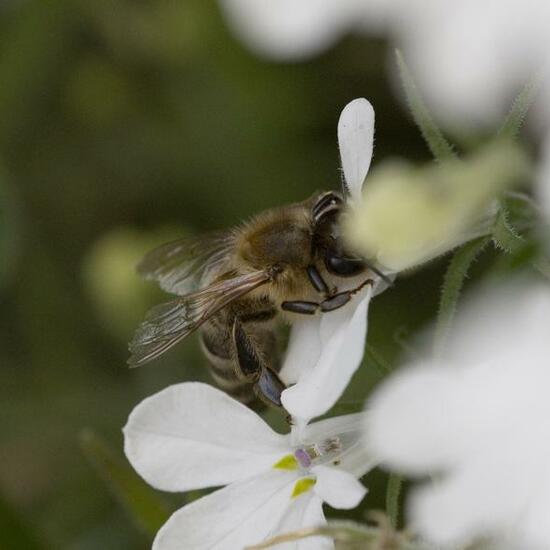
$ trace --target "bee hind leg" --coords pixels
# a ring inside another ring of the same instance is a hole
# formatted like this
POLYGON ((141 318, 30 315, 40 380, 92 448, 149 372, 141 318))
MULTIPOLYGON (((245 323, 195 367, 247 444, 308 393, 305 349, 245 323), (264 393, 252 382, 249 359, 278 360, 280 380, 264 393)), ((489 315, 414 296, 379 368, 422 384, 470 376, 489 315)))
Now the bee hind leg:
POLYGON ((254 390, 258 398, 268 405, 274 405, 280 407, 281 403, 280 397, 282 392, 286 387, 274 370, 265 364, 253 341, 248 335, 239 319, 235 318, 233 325, 232 335, 235 355, 235 365, 237 376, 244 380, 254 383, 254 390))
POLYGON ((264 367, 261 371, 260 377, 254 386, 254 390, 258 398, 262 400, 266 404, 279 407, 282 407, 281 398, 281 394, 286 388, 285 384, 280 379, 278 375, 270 367, 264 367))
POLYGON ((263 366, 261 358, 253 342, 248 335, 239 319, 235 318, 232 330, 232 336, 234 352, 236 374, 242 381, 254 382, 258 380, 263 366))

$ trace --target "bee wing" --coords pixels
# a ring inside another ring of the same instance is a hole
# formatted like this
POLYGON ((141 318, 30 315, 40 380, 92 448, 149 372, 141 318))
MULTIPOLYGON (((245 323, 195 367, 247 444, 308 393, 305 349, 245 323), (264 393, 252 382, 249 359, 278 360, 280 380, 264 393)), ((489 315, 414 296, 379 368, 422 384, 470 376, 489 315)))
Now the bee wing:
POLYGON ((147 315, 145 320, 137 330, 129 346, 131 355, 127 363, 133 367, 140 366, 158 357, 199 327, 213 315, 238 298, 269 281, 271 277, 266 271, 259 271, 248 274, 234 277, 216 282, 202 290, 152 308, 147 315))
POLYGON ((210 273, 224 262, 229 256, 233 239, 232 234, 225 232, 216 232, 200 236, 181 239, 162 245, 146 254, 137 267, 138 273, 148 280, 155 280, 163 290, 178 295, 182 296, 196 290, 202 280, 210 273))

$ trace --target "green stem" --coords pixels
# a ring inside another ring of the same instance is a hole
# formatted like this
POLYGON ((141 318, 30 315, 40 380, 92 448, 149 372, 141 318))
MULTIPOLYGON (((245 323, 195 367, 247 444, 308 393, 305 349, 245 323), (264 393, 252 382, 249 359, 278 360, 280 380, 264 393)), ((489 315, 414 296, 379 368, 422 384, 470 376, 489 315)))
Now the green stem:
POLYGON ((456 251, 449 265, 446 273, 444 279, 435 329, 434 340, 434 352, 436 357, 440 355, 445 345, 450 327, 455 316, 459 297, 469 270, 474 261, 491 240, 490 236, 479 238, 464 245, 456 251))
POLYGON ((386 512, 391 525, 394 529, 398 528, 400 505, 400 498, 403 481, 403 478, 399 475, 391 473, 388 479, 386 495, 386 512))
POLYGON ((415 122, 435 159, 439 161, 458 158, 452 146, 445 138, 434 120, 425 104, 410 70, 406 63, 400 50, 396 50, 395 54, 401 80, 409 107, 415 122))
POLYGON ((514 101, 511 108, 498 133, 498 137, 508 139, 512 139, 517 136, 522 126, 528 111, 536 98, 541 86, 543 75, 542 71, 533 77, 523 88, 514 101))

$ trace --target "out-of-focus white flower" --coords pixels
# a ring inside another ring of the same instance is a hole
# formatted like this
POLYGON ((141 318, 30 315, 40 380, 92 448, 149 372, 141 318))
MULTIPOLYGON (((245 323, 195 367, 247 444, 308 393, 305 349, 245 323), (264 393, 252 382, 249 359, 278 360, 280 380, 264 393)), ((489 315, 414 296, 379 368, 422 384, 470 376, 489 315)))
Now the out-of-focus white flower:
POLYGON ((450 0, 420 0, 416 2, 397 1, 401 8, 393 10, 391 26, 395 41, 402 47, 423 90, 439 116, 459 125, 481 122, 498 122, 508 107, 510 98, 550 60, 550 4, 545 0, 464 0, 457 2, 450 0))
POLYGON ((406 163, 388 163, 372 174, 363 192, 363 199, 344 221, 344 233, 353 249, 390 270, 400 271, 428 261, 470 240, 490 232, 497 210, 495 199, 500 192, 527 174, 527 164, 522 151, 506 143, 498 143, 484 149, 464 161, 453 159, 421 168, 417 168, 406 163))
POLYGON ((550 324, 550 289, 525 281, 520 285, 507 287, 494 294, 476 297, 458 319, 447 350, 441 359, 424 361, 400 372, 387 382, 371 400, 367 428, 369 449, 389 467, 412 475, 436 477, 414 493, 408 505, 412 527, 437 544, 461 545, 482 536, 521 541, 515 548, 547 548, 550 540, 550 402, 548 395, 550 384, 550 341, 547 334, 550 324))
POLYGON ((278 0, 219 0, 231 28, 255 51, 270 57, 282 59, 299 59, 309 57, 332 45, 342 34, 354 29, 377 33, 384 31, 403 49, 430 101, 441 116, 458 124, 497 120, 508 106, 511 95, 550 60, 550 3, 545 0, 463 0, 459 2, 452 0, 342 0, 335 2, 328 0, 278 0))
MULTIPOLYGON (((154 550, 238 550, 276 535, 305 527, 315 527, 325 523, 322 507, 323 501, 336 508, 348 509, 357 506, 366 493, 365 487, 357 480, 373 466, 360 443, 363 414, 336 417, 307 426, 299 436, 295 433, 284 435, 276 433, 255 413, 217 389, 201 383, 183 383, 168 388, 144 400, 133 410, 124 429, 126 455, 133 466, 146 481, 158 489, 170 491, 183 491, 223 485, 227 486, 185 506, 173 514, 156 536, 153 546, 154 550)), ((281 548, 328 550, 333 548, 332 540, 321 537, 313 537, 281 548)))
POLYGON ((543 211, 546 215, 547 222, 550 226, 550 138, 546 140, 544 148, 543 161, 538 176, 538 183, 539 195, 543 211))
POLYGON ((380 27, 386 10, 383 0, 304 0, 297 1, 288 0, 220 0, 220 5, 229 25, 240 38, 252 49, 261 55, 275 59, 290 60, 309 58, 330 46, 348 30, 366 28, 375 30, 380 27))
MULTIPOLYGON (((281 399, 284 407, 293 417, 297 423, 303 425, 313 418, 323 414, 336 403, 363 359, 367 328, 367 311, 371 297, 388 287, 377 275, 374 285, 366 287, 354 296, 350 302, 340 309, 311 318, 294 321, 286 358, 280 374, 286 384, 298 382, 284 391, 281 399)), ((343 110, 338 125, 338 140, 349 204, 354 208, 361 200, 361 190, 369 169, 372 156, 374 135, 374 110, 366 98, 352 100, 343 110)), ((359 284, 355 278, 350 286, 359 284)))

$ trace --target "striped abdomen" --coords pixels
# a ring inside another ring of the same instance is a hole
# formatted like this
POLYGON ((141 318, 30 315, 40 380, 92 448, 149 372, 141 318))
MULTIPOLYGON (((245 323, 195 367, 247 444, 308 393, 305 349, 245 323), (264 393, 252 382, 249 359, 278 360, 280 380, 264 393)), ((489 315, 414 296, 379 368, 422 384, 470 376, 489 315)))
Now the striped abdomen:
POLYGON ((243 368, 239 367, 237 345, 235 338, 234 326, 236 319, 245 331, 251 354, 257 357, 261 363, 277 372, 279 367, 276 338, 273 325, 277 312, 270 302, 260 301, 242 300, 226 308, 216 315, 212 317, 201 327, 200 336, 201 346, 208 361, 211 375, 219 387, 238 400, 245 404, 254 406, 259 403, 254 388, 255 381, 243 374, 243 368))

